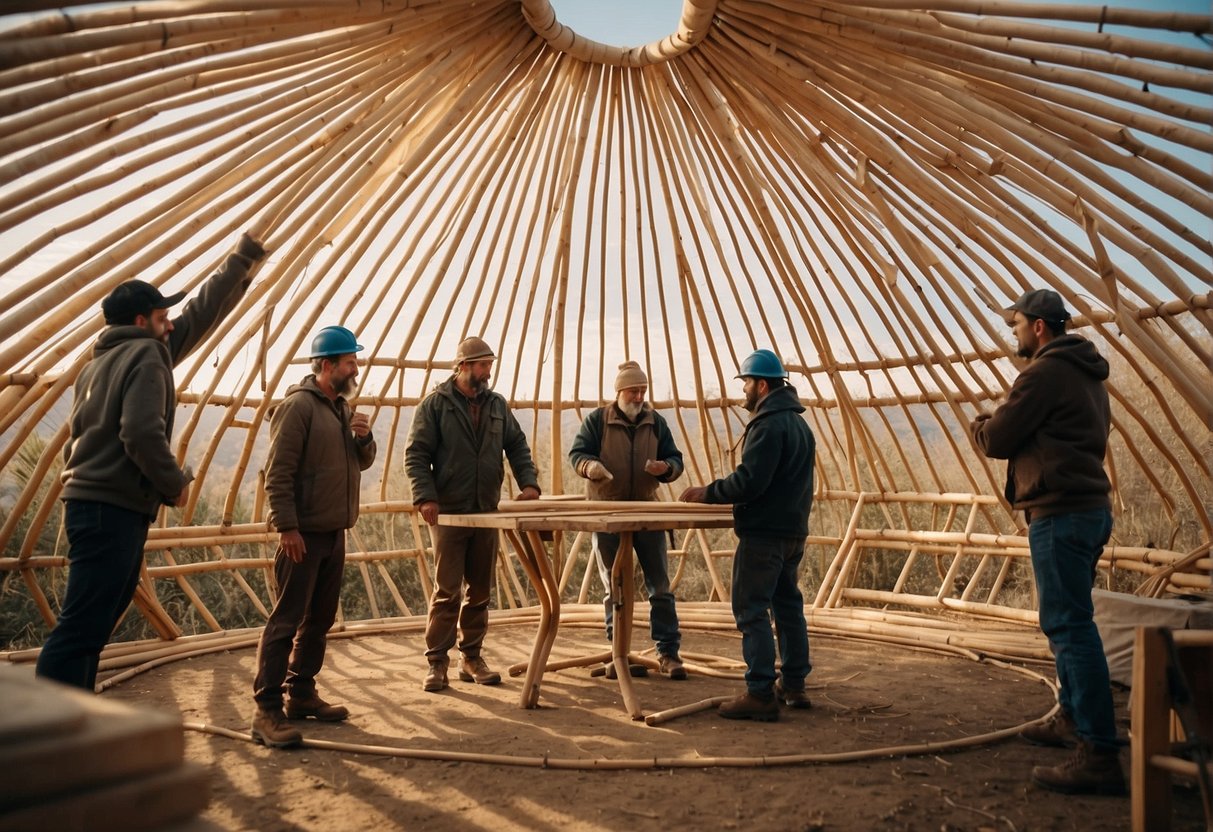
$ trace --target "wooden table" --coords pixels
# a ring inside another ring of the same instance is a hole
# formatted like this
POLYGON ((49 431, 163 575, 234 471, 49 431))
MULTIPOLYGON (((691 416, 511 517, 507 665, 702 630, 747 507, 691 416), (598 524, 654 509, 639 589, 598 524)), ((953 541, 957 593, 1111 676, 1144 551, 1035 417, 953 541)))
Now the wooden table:
POLYGON ((632 684, 628 665, 638 658, 630 653, 634 600, 634 568, 632 539, 634 532, 696 528, 733 528, 731 506, 661 502, 542 500, 538 501, 502 501, 497 512, 470 514, 439 514, 439 525, 501 529, 518 553, 520 562, 536 589, 541 610, 539 626, 525 674, 520 704, 524 708, 537 708, 541 680, 544 671, 613 661, 626 711, 636 721, 644 717, 632 684), (556 531, 582 531, 618 534, 621 539, 611 574, 611 595, 615 608, 611 651, 549 665, 547 663, 558 630, 560 615, 559 583, 547 551, 543 533, 556 531))

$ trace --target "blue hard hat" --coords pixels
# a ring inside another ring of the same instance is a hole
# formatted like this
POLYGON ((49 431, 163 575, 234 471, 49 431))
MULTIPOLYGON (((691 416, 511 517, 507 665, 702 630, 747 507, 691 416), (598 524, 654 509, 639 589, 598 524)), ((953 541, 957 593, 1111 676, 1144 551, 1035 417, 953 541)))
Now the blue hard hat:
POLYGON ((351 331, 341 326, 329 326, 320 330, 313 339, 310 354, 310 358, 328 357, 355 353, 364 349, 363 345, 358 344, 354 335, 351 331))
POLYGON ((788 378, 788 374, 777 355, 769 349, 759 349, 750 354, 742 363, 736 378, 754 377, 759 378, 788 378))

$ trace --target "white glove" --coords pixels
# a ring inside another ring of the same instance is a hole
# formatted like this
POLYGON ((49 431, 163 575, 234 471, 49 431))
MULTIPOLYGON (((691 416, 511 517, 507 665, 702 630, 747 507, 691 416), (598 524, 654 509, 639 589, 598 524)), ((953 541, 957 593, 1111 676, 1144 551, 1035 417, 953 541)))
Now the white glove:
POLYGON ((595 460, 588 463, 585 470, 585 475, 589 480, 600 481, 612 480, 613 476, 610 472, 600 461, 595 460))

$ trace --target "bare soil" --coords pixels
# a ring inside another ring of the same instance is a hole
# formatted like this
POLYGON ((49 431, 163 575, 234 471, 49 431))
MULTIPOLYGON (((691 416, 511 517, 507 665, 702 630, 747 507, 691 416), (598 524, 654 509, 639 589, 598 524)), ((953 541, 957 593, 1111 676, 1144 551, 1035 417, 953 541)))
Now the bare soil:
MULTIPOLYGON (((964 750, 826 764, 753 766, 764 757, 857 751, 959 739, 1021 724, 1045 714, 1053 704, 1049 687, 1006 668, 867 642, 818 637, 813 640, 812 710, 784 710, 778 723, 733 722, 706 710, 653 727, 627 717, 617 684, 578 667, 545 675, 539 709, 520 709, 521 676, 491 688, 457 681, 440 695, 421 692, 425 663, 419 634, 333 639, 320 681, 322 696, 348 705, 353 716, 342 724, 298 723, 308 740, 437 752, 510 756, 519 765, 406 758, 312 747, 276 751, 216 733, 187 730, 187 757, 211 768, 212 797, 203 821, 224 830, 635 830, 1117 830, 1129 828, 1129 798, 1068 797, 1032 787, 1027 779, 1032 765, 1061 763, 1068 751, 1036 748, 1014 738, 964 750), (594 770, 593 764, 621 760, 658 760, 642 770, 594 770), (737 763, 687 769, 659 763, 670 759, 737 763), (583 771, 553 767, 570 759, 585 762, 583 771)), ((106 697, 180 712, 184 720, 248 733, 255 652, 242 650, 184 660, 146 672, 104 693, 106 697)), ((634 680, 646 713, 741 691, 740 681, 696 675, 678 683, 657 675, 634 680)), ((527 658, 533 633, 529 626, 491 626, 485 655, 498 670, 527 658)), ((552 660, 596 653, 606 646, 599 630, 562 626, 552 660)), ((737 659, 741 646, 735 634, 684 632, 683 651, 737 659)), ((1197 793, 1177 786, 1174 794, 1176 830, 1204 829, 1197 793)), ((1127 694, 1116 701, 1127 737, 1127 694)))

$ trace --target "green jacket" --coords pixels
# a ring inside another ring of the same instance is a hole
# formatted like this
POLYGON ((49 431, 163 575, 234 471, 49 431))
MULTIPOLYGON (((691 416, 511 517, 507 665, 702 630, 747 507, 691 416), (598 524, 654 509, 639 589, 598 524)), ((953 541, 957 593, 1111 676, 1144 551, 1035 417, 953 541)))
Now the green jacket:
POLYGON ((773 391, 759 403, 757 411, 744 430, 741 463, 732 474, 708 484, 705 501, 709 503, 733 503, 735 532, 740 536, 803 538, 808 534, 808 521, 813 499, 815 457, 815 437, 801 415, 804 411, 793 387, 786 386, 773 391))
POLYGON ((405 450, 405 466, 415 505, 436 500, 442 513, 472 513, 496 510, 500 498, 504 475, 504 454, 520 487, 539 488, 536 470, 524 434, 503 397, 492 391, 481 393, 480 430, 474 433, 466 397, 456 388, 453 377, 435 388, 416 408, 405 450))
POLYGON ((249 271, 265 252, 247 236, 237 251, 228 256, 224 269, 209 278, 196 297, 188 301, 174 322, 167 344, 154 338, 146 329, 132 325, 106 326, 93 347, 93 357, 77 378, 69 421, 71 438, 66 447, 62 499, 98 501, 155 517, 163 501, 177 497, 190 481, 170 447, 176 399, 172 368, 202 342, 211 329, 236 305, 250 284, 249 271))
POLYGON ((358 518, 360 498, 360 472, 374 464, 376 445, 372 435, 359 441, 350 430, 350 408, 342 396, 333 401, 317 386, 314 375, 308 375, 301 383, 290 387, 283 402, 274 409, 270 426, 270 447, 266 467, 266 491, 269 503, 269 525, 278 531, 327 532, 352 528, 358 518))
POLYGON ((592 410, 586 417, 570 449, 569 461, 582 478, 590 462, 600 461, 612 475, 613 479, 602 481, 588 481, 587 498, 599 500, 654 500, 659 483, 675 481, 684 471, 683 455, 677 447, 665 419, 645 404, 635 423, 630 422, 615 403, 592 410), (644 464, 649 459, 667 462, 671 469, 658 479, 644 471, 644 464))

